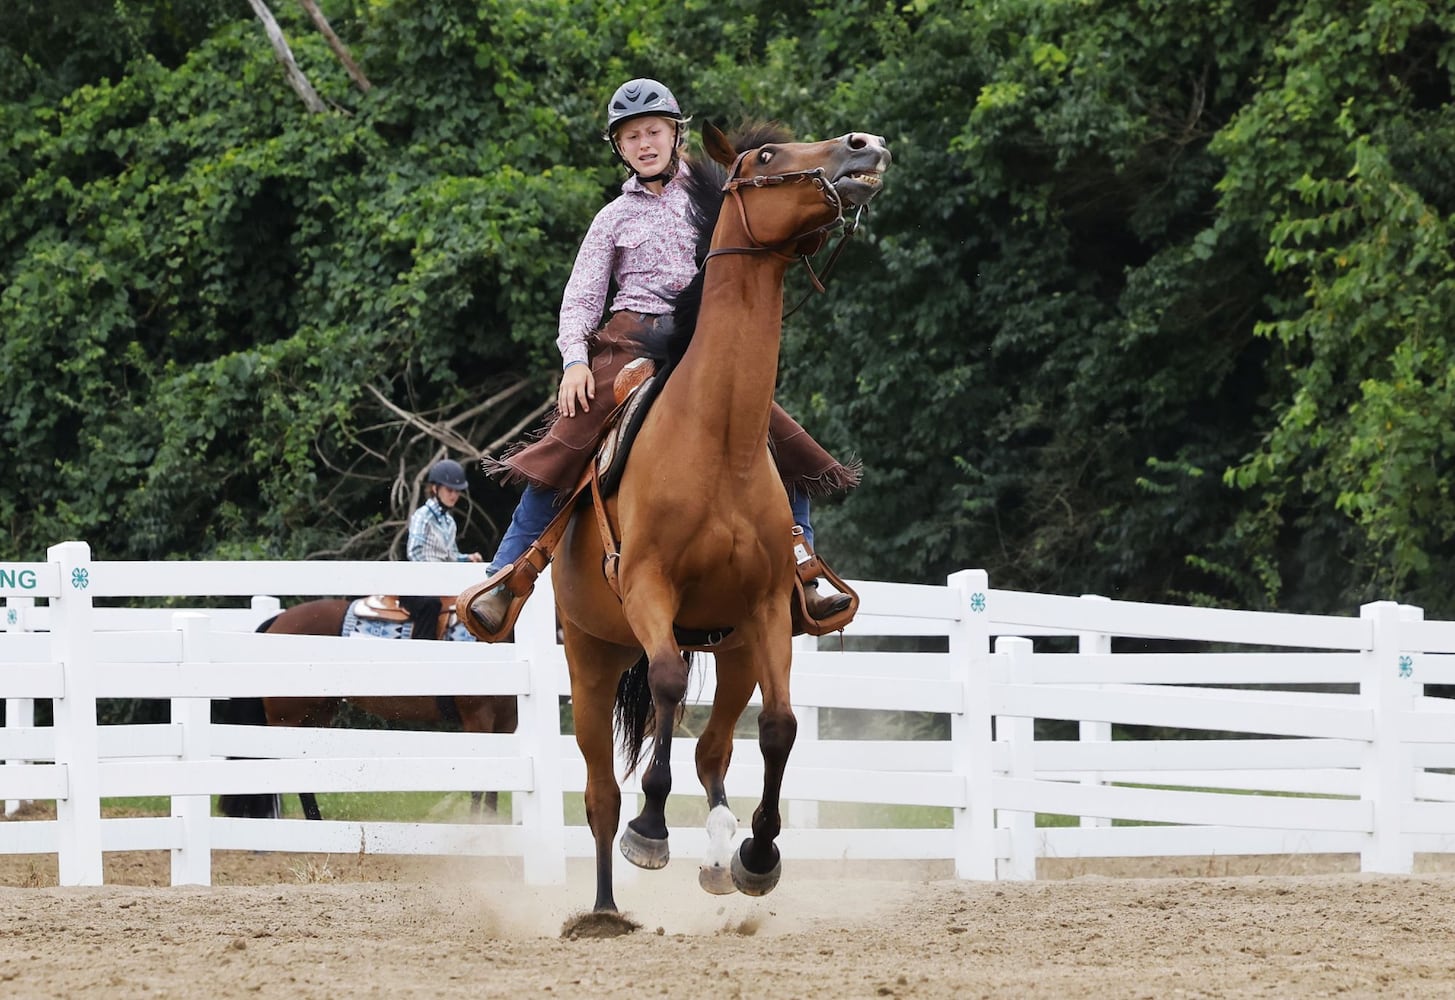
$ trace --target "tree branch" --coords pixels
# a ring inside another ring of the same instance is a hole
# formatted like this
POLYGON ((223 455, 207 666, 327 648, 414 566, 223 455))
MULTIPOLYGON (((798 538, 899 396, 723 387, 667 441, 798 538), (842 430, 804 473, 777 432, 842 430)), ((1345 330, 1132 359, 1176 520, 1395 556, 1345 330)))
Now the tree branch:
POLYGON ((372 84, 365 76, 348 49, 333 30, 327 19, 314 0, 299 0, 301 5, 309 15, 316 26, 325 37, 330 47, 358 88, 365 94, 372 89, 372 84))
POLYGON ((287 81, 303 101, 308 110, 315 113, 323 113, 328 109, 297 64, 285 37, 264 0, 248 0, 263 25, 277 57, 282 65, 287 81))

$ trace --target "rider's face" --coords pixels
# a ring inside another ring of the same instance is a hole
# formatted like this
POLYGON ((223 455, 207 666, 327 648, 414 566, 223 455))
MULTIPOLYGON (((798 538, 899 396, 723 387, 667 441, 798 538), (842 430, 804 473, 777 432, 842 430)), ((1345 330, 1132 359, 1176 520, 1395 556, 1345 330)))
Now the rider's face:
POLYGON ((461 495, 461 491, 456 490, 450 487, 442 485, 437 485, 437 497, 442 505, 447 508, 452 508, 457 502, 461 495))
POLYGON ((646 177, 654 176, 666 169, 671 161, 676 135, 676 124, 667 118, 656 116, 646 116, 628 121, 617 130, 616 139, 622 156, 637 173, 646 177))

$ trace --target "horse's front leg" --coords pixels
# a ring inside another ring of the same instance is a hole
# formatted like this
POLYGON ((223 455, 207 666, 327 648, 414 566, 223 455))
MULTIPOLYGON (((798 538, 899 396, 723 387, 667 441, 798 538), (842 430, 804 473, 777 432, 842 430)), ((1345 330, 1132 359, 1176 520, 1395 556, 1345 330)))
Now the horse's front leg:
POLYGON ((732 861, 732 878, 739 891, 749 895, 763 896, 775 887, 781 874, 781 858, 775 842, 781 831, 780 805, 782 782, 788 759, 796 738, 797 724, 790 700, 791 629, 785 620, 782 628, 767 629, 759 660, 758 683, 762 693, 763 705, 758 721, 760 750, 764 761, 764 780, 762 797, 752 819, 752 836, 746 840, 732 861))
POLYGON ((754 668, 755 652, 747 648, 717 653, 717 687, 710 717, 697 743, 696 761, 698 776, 706 793, 709 809, 706 825, 708 847, 699 872, 699 882, 702 888, 713 894, 730 894, 738 891, 730 872, 738 823, 728 803, 725 780, 732 756, 734 728, 750 698, 756 683, 754 668))
POLYGON ((637 817, 629 821, 620 841, 620 852, 632 863, 645 869, 661 869, 670 859, 665 807, 672 788, 671 759, 672 737, 679 709, 685 696, 690 663, 670 635, 667 640, 648 653, 646 678, 652 706, 653 738, 651 757, 642 775, 643 807, 637 817))

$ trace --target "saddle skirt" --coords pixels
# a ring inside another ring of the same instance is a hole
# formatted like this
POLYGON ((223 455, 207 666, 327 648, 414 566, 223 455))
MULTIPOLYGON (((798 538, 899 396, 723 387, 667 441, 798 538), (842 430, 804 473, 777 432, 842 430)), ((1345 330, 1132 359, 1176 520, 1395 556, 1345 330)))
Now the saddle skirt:
POLYGON ((656 362, 644 357, 630 362, 618 373, 613 386, 616 408, 609 422, 595 459, 600 491, 604 495, 611 495, 619 484, 631 445, 664 380, 658 376, 656 362))
MULTIPOLYGON (((415 624, 408 609, 403 606, 396 595, 373 595, 357 598, 346 610, 340 635, 350 638, 371 638, 406 639, 415 638, 415 624)), ((459 620, 453 608, 453 599, 447 599, 443 606, 449 609, 438 616, 436 630, 433 635, 418 637, 456 641, 476 641, 459 620)))

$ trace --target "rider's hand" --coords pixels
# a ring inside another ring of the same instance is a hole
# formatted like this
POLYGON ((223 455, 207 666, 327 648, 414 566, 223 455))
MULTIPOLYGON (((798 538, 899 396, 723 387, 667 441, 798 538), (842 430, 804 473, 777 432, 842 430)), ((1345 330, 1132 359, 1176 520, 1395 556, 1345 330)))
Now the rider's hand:
POLYGON ((585 364, 573 364, 564 370, 558 392, 558 408, 565 417, 574 417, 579 409, 583 412, 589 412, 590 400, 594 399, 595 388, 590 366, 585 364))

